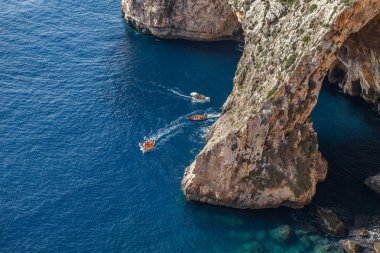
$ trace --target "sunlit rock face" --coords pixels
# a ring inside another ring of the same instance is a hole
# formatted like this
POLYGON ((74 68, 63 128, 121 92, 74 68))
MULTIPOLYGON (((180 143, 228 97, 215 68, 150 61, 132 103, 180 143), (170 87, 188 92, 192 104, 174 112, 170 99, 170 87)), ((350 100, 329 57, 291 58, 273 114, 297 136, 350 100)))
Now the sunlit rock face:
MULTIPOLYGON (((379 36, 371 42, 370 35, 372 31, 378 35, 377 17, 380 12, 380 0, 323 0, 301 0, 297 1, 271 0, 207 0, 153 1, 123 0, 123 9, 127 20, 140 30, 163 38, 183 38, 201 40, 213 40, 231 38, 236 38, 241 27, 244 33, 245 48, 236 72, 233 90, 224 105, 222 115, 210 130, 205 147, 186 170, 182 183, 182 188, 186 198, 211 204, 239 208, 271 208, 281 206, 300 208, 309 203, 316 192, 317 183, 326 179, 327 163, 319 151, 317 139, 310 117, 312 111, 317 102, 322 82, 334 62, 339 65, 344 76, 352 75, 356 78, 346 78, 345 89, 362 94, 364 90, 364 79, 373 90, 379 80, 373 68, 369 69, 369 65, 378 64, 377 52, 379 36), (365 53, 372 59, 354 62, 355 52, 360 49, 368 48, 365 53), (349 88, 349 81, 363 78, 360 93, 355 87, 349 88), (348 55, 344 59, 345 49, 348 55)), ((342 83, 345 79, 332 70, 330 75, 342 83)))
POLYGON ((281 206, 299 208, 309 203, 316 192, 316 185, 326 177, 327 164, 318 149, 317 137, 312 125, 310 115, 317 101, 322 81, 335 61, 345 42, 352 34, 358 33, 380 13, 380 0, 363 0, 352 3, 348 1, 230 1, 242 25, 245 37, 245 49, 236 72, 233 91, 224 105, 222 117, 212 127, 205 147, 186 170, 182 183, 182 188, 187 198, 212 204, 241 208, 271 208, 281 206))
POLYGON ((242 33, 241 26, 227 1, 228 0, 122 0, 122 6, 125 17, 127 21, 138 29, 145 33, 164 38, 178 38, 194 40, 222 40, 235 39, 237 40, 242 38, 242 33))
POLYGON ((329 74, 330 81, 337 83, 342 88, 343 92, 352 96, 359 96, 370 103, 376 104, 379 109, 380 102, 380 20, 380 15, 371 21, 362 29, 358 33, 351 34, 343 46, 338 52, 338 58, 331 70, 329 74))

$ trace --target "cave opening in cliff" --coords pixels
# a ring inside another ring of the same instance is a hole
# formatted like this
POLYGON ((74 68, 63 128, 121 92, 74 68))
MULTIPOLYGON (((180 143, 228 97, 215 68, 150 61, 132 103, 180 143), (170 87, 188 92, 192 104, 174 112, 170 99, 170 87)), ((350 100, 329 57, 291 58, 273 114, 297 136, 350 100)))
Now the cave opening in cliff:
POLYGON ((380 16, 379 14, 359 31, 350 35, 344 43, 342 47, 337 51, 336 60, 332 65, 326 76, 328 82, 338 86, 343 93, 354 97, 361 97, 367 102, 376 106, 378 106, 380 98, 380 16))
MULTIPOLYGON (((323 81, 317 104, 312 113, 313 126, 318 135, 318 142, 320 151, 328 163, 328 175, 325 183, 320 185, 314 200, 317 204, 325 204, 327 199, 345 207, 349 207, 352 212, 373 212, 373 210, 365 210, 352 199, 356 199, 370 204, 377 198, 368 190, 364 184, 365 179, 378 173, 378 166, 380 162, 380 150, 376 147, 380 146, 380 126, 379 115, 380 93, 380 17, 379 14, 359 31, 349 36, 337 53, 337 57, 326 74, 323 81), (336 192, 334 196, 330 196, 332 191, 336 192)), ((365 208, 375 208, 370 206, 365 208)))

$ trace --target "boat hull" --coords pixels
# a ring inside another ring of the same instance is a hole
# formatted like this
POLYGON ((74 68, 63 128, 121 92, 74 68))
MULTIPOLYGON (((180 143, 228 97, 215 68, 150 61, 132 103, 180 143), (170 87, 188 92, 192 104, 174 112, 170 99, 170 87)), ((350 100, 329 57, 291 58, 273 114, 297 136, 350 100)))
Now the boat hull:
POLYGON ((144 143, 139 145, 140 147, 140 149, 143 153, 147 153, 152 151, 153 149, 154 151, 155 145, 155 141, 151 147, 144 147, 144 143))
POLYGON ((201 118, 189 117, 189 121, 196 122, 204 121, 208 118, 207 117, 201 118))
POLYGON ((192 102, 197 103, 205 103, 210 102, 210 97, 206 97, 205 99, 197 99, 193 97, 192 100, 192 102))

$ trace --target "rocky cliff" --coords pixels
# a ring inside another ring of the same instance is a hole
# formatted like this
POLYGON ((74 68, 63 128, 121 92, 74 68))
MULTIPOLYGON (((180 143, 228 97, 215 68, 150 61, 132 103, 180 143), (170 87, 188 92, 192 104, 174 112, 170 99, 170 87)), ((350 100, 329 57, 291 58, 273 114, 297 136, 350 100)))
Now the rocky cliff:
MULTIPOLYGON (((317 183, 325 179, 328 165, 318 150, 317 137, 310 118, 310 114, 316 104, 323 79, 329 71, 331 78, 335 78, 346 91, 356 92, 355 81, 360 79, 360 95, 377 99, 377 95, 365 96, 372 90, 378 94, 374 86, 378 85, 378 63, 377 52, 379 32, 375 40, 371 40, 371 32, 377 32, 380 10, 380 0, 281 0, 229 0, 228 4, 237 18, 244 32, 245 48, 236 72, 233 91, 224 105, 222 116, 211 128, 205 147, 186 170, 182 183, 182 188, 187 198, 212 204, 240 208, 272 208, 280 205, 299 208, 309 203, 315 193, 317 183), (360 62, 353 61, 361 52, 365 52, 360 62), (364 40, 362 34, 368 38, 364 40)), ((227 6, 227 1, 218 1, 206 0, 197 2, 192 0, 174 1, 169 0, 155 1, 135 1, 123 0, 123 7, 126 18, 142 30, 163 37, 171 38, 176 37, 196 39, 215 38, 225 29, 229 36, 219 36, 225 38, 233 36, 238 27, 227 6), (218 12, 211 18, 203 15, 211 11, 211 5, 218 12), (192 22, 200 29, 191 33, 187 31, 195 31, 192 22), (199 6, 208 6, 200 10, 199 6)))
POLYGON ((195 40, 215 40, 242 39, 242 33, 241 26, 227 1, 228 0, 122 0, 122 6, 123 12, 127 21, 142 32, 163 38, 179 38, 195 40))
POLYGON ((378 16, 357 33, 352 34, 338 51, 338 58, 330 70, 328 76, 331 81, 337 83, 343 91, 343 92, 352 96, 359 96, 368 102, 376 105, 380 112, 380 29, 380 16, 378 16))

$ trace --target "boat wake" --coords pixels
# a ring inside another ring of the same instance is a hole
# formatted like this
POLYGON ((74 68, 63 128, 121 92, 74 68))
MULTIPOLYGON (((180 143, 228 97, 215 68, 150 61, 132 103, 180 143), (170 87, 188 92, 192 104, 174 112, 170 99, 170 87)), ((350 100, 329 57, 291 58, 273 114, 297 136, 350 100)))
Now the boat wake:
POLYGON ((170 134, 174 132, 180 128, 184 126, 184 121, 183 123, 174 121, 174 123, 172 123, 168 126, 158 130, 157 133, 156 133, 152 135, 148 138, 146 139, 152 139, 157 141, 170 134))
POLYGON ((170 92, 180 97, 185 98, 189 100, 193 99, 192 98, 191 96, 187 95, 184 94, 180 92, 173 89, 168 89, 170 92))
POLYGON ((213 119, 218 118, 222 115, 219 113, 208 113, 207 116, 209 119, 213 119))
MULTIPOLYGON (((144 137, 144 141, 150 140, 154 140, 156 143, 156 147, 161 146, 173 137, 181 133, 184 127, 190 125, 188 118, 193 115, 202 114, 204 113, 208 115, 208 120, 214 121, 212 120, 220 117, 220 113, 216 113, 214 109, 210 109, 205 111, 197 110, 185 115, 181 116, 164 127, 159 129, 154 133, 144 137)), ((207 135, 208 127, 203 127, 200 133, 201 137, 207 135)), ((140 149, 142 144, 143 143, 139 143, 140 149)))
POLYGON ((169 124, 164 127, 159 129, 154 133, 144 137, 144 141, 149 140, 153 140, 157 142, 158 142, 159 139, 160 141, 161 142, 157 143, 157 146, 161 145, 167 141, 172 137, 178 134, 183 127, 187 125, 188 117, 193 114, 197 113, 197 111, 190 113, 182 116, 173 121, 169 124))
POLYGON ((202 140, 206 138, 209 132, 210 128, 208 126, 206 127, 202 127, 200 130, 200 134, 199 134, 202 140))
MULTIPOLYGON (((158 82, 149 80, 145 80, 141 79, 133 78, 132 82, 135 83, 140 83, 149 84, 154 87, 159 88, 156 90, 150 88, 145 90, 147 91, 148 92, 155 92, 168 95, 175 95, 175 96, 185 100, 192 100, 192 97, 189 95, 187 95, 183 92, 177 89, 170 88, 158 82)), ((135 86, 141 90, 141 91, 145 91, 142 85, 130 84, 134 86, 135 86)))

